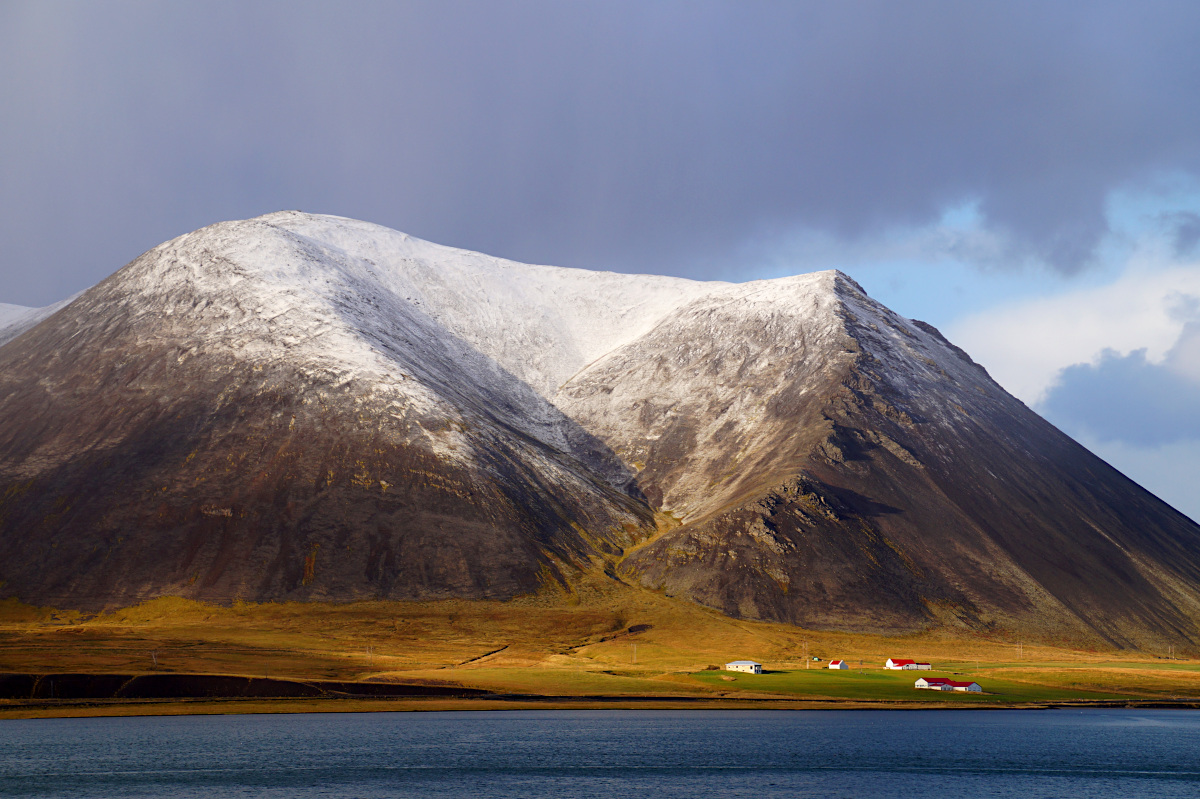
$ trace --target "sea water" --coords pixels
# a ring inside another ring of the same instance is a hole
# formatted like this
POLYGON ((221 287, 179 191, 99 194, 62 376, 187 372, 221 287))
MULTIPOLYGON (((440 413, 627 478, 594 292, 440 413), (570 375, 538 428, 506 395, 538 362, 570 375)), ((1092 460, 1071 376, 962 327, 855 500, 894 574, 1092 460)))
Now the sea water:
POLYGON ((0 795, 52 797, 361 797, 819 797, 930 796, 959 797, 1200 797, 1200 712, 1178 710, 910 711, 656 711, 616 710, 262 715, 15 720, 0 721, 0 795))

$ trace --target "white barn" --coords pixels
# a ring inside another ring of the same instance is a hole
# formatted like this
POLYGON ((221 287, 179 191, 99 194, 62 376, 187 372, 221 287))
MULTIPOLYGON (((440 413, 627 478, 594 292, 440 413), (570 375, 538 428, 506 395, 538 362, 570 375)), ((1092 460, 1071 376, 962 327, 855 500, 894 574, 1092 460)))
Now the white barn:
POLYGON ((911 659, 905 659, 889 658, 884 665, 884 669, 901 670, 931 670, 931 664, 922 662, 917 662, 911 659))
POLYGON ((732 671, 756 674, 762 674, 762 669, 761 664, 753 661, 745 660, 740 660, 725 664, 726 671, 732 671))
POLYGON ((847 669, 848 667, 844 660, 838 659, 829 661, 828 669, 847 669))

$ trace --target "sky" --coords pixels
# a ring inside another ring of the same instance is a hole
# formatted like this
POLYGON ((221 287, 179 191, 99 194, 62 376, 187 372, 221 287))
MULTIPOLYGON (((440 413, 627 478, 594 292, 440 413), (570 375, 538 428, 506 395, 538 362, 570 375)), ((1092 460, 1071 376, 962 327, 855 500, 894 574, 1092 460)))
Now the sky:
POLYGON ((1160 497, 1200 520, 1200 110, 1200 2, 986 2, 525 1, 347 2, 83 2, 0 0, 0 302, 41 307, 83 290, 162 241, 214 222, 292 208, 368 220, 434 241, 532 263, 741 281, 838 267, 900 314, 934 323, 1020 399, 1160 497))

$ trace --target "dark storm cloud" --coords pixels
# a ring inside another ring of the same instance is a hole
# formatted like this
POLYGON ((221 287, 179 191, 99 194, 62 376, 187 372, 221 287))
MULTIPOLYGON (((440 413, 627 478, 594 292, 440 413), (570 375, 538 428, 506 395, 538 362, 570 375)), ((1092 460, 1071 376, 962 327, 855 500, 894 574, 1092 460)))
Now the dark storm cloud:
POLYGON ((1200 215, 1192 212, 1180 211, 1166 214, 1166 220, 1172 232, 1173 243, 1175 252, 1178 257, 1186 257, 1192 254, 1200 240, 1200 215))
POLYGON ((5 301, 41 305, 92 283, 148 246, 206 223, 292 207, 368 219, 438 241, 535 262, 706 276, 752 238, 808 228, 851 241, 887 226, 929 223, 949 204, 976 201, 988 226, 1005 235, 1014 255, 1033 254, 1067 270, 1079 268, 1105 229, 1104 202, 1109 190, 1171 172, 1200 174, 1200 60, 1194 56, 1200 4, 1104 2, 814 2, 444 2, 421 3, 6 3, 0 7, 0 223, 5 301))
POLYGON ((1164 364, 1158 364, 1147 361, 1145 350, 1134 351, 1126 357, 1107 350, 1097 364, 1078 364, 1063 370, 1058 383, 1038 408, 1042 415, 1069 433, 1106 442, 1112 441, 1151 447, 1182 441, 1200 441, 1200 381, 1179 368, 1182 356, 1187 355, 1194 364, 1200 351, 1200 326, 1192 322, 1164 364))

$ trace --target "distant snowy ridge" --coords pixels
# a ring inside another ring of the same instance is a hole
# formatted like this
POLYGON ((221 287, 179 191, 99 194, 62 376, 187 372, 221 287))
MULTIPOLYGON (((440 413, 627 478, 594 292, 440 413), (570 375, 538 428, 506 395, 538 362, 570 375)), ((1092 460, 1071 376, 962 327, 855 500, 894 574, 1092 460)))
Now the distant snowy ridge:
MULTIPOLYGON (((356 392, 377 409, 404 414, 403 407, 434 419, 495 418, 562 452, 578 452, 576 426, 563 406, 561 390, 672 319, 699 316, 700 329, 689 326, 678 335, 722 338, 722 331, 702 326, 705 312, 782 314, 804 325, 840 330, 833 288, 839 273, 828 272, 740 284, 529 265, 423 241, 385 227, 339 217, 280 212, 249 220, 218 223, 157 246, 90 292, 96 319, 153 319, 150 336, 180 347, 191 336, 182 358, 197 347, 247 363, 287 362, 333 386, 355 383, 356 392)), ((428 432, 430 444, 442 454, 458 458, 465 444, 452 426, 428 432)))
MULTIPOLYGON (((813 295, 827 293, 833 272, 738 284, 525 264, 424 241, 379 225, 333 216, 280 211, 250 220, 218 223, 154 247, 136 275, 128 275, 124 285, 137 289, 142 303, 157 297, 166 316, 185 310, 174 302, 183 293, 210 292, 213 299, 225 296, 268 323, 265 330, 246 328, 237 347, 247 356, 269 341, 317 344, 325 360, 340 359, 345 367, 375 370, 382 364, 338 333, 379 345, 396 336, 436 334, 439 327, 551 399, 563 384, 599 359, 646 334, 673 312, 694 301, 712 305, 794 302, 810 305, 813 295)), ((78 295, 40 309, 0 303, 0 343, 10 340, 74 300, 78 295)), ((236 339, 237 328, 222 330, 236 339)))
POLYGON ((14 323, 28 313, 37 309, 30 307, 4 303, 0 303, 0 329, 3 329, 14 323))
POLYGON ((73 301, 80 294, 76 294, 64 300, 39 308, 0 303, 0 346, 15 338, 36 325, 73 301))
MULTIPOLYGON (((811 336, 827 337, 843 332, 842 308, 848 308, 873 326, 872 336, 885 352, 897 346, 909 353, 917 346, 923 359, 937 361, 936 368, 958 371, 964 367, 925 332, 866 297, 850 279, 833 270, 741 284, 530 265, 424 241, 382 226, 341 217, 289 211, 212 225, 159 245, 100 285, 117 281, 121 290, 109 294, 104 304, 129 320, 157 313, 170 325, 194 325, 199 347, 226 349, 239 360, 257 361, 284 358, 329 375, 332 381, 364 380, 394 387, 415 376, 418 383, 459 383, 462 370, 485 390, 523 394, 531 389, 544 400, 561 407, 564 387, 587 376, 659 326, 693 319, 675 336, 730 336, 704 319, 714 314, 765 320, 782 316, 811 336)), ((0 345, 12 339, 76 299, 77 295, 41 309, 0 304, 0 345)), ((409 382, 404 393, 422 394, 422 387, 409 382)), ((519 395, 508 404, 531 405, 519 395)))

